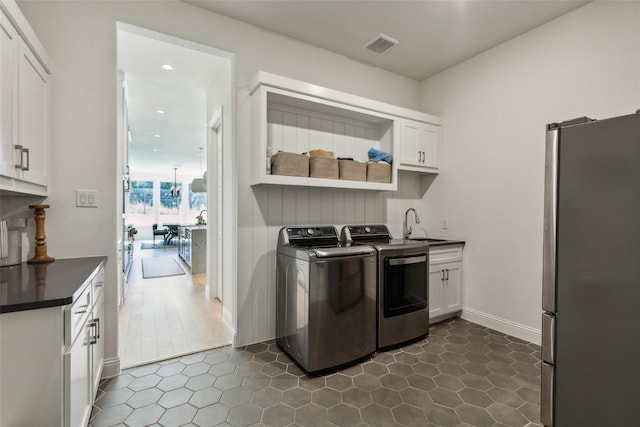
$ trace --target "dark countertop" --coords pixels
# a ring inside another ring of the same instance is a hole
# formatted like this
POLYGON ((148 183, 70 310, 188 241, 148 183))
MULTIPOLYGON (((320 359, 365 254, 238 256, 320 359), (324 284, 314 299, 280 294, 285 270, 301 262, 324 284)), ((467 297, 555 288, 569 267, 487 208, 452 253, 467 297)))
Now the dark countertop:
POLYGON ((410 238, 410 240, 424 241, 428 241, 429 247, 437 247, 451 245, 457 245, 461 244, 464 245, 466 241, 458 240, 453 240, 434 238, 428 237, 430 238, 410 238))
POLYGON ((451 245, 457 245, 461 244, 464 245, 466 241, 456 240, 446 240, 442 239, 444 240, 434 241, 430 241, 429 244, 430 247, 437 247, 451 245))
POLYGON ((66 305, 75 301, 90 282, 99 269, 107 263, 107 257, 101 257, 58 259, 51 263, 31 264, 24 263, 14 266, 0 268, 0 313, 5 313, 66 305))

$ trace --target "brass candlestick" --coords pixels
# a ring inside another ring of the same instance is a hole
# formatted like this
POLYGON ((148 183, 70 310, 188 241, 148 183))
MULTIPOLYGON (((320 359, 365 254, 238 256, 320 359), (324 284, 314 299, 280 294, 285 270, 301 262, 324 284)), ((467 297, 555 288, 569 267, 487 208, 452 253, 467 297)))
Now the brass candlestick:
POLYGON ((46 263, 55 261, 55 258, 48 256, 47 253, 46 236, 44 228, 44 224, 46 216, 44 209, 49 208, 49 205, 30 205, 29 208, 35 210, 36 231, 35 242, 36 240, 35 252, 35 256, 26 262, 29 263, 46 263))

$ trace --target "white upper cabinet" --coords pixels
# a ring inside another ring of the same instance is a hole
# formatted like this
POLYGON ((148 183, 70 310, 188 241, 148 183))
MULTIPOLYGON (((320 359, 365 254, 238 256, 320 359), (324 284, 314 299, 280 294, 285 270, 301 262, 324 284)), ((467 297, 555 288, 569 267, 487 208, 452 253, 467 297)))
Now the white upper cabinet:
POLYGON ((0 102, 0 150, 2 157, 0 164, 0 192, 40 195, 47 195, 49 183, 48 178, 48 145, 49 123, 48 111, 49 99, 49 74, 46 53, 14 1, 0 0, 0 7, 0 102))
MULTIPOLYGON (((423 124, 434 123, 439 130, 439 119, 423 113, 268 73, 260 71, 250 86, 251 102, 252 185, 270 184, 396 191, 397 187, 397 169, 403 168, 404 146, 403 124, 415 122, 423 124), (270 173, 270 157, 281 151, 301 154, 315 150, 332 151, 336 157, 353 159, 359 162, 367 162, 370 148, 390 153, 394 159, 390 168, 390 182, 379 182, 278 175, 270 173)), ((439 146, 420 148, 424 153, 425 161, 427 157, 439 158, 439 146)), ((437 169, 437 165, 430 163, 430 173, 437 169)), ((424 165, 416 159, 416 165, 424 165)))
POLYGON ((438 173, 440 167, 441 145, 441 126, 417 121, 404 119, 401 123, 400 158, 400 169, 422 172, 438 173))
POLYGON ((17 129, 14 129, 14 115, 17 108, 17 100, 15 94, 17 91, 17 67, 16 63, 18 55, 18 33, 10 22, 6 14, 0 10, 0 147, 1 151, 0 164, 0 175, 11 178, 16 177, 16 151, 14 148, 14 142, 16 139, 17 129))

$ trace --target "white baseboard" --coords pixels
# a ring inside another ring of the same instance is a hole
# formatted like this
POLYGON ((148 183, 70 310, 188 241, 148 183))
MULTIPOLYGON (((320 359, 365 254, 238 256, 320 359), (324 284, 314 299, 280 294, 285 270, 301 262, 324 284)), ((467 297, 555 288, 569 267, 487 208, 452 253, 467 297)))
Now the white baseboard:
POLYGON ((235 335, 235 331, 232 325, 232 317, 231 312, 228 308, 228 307, 223 304, 222 305, 222 317, 225 322, 226 322, 227 326, 231 328, 235 335))
POLYGON ((232 336, 232 345, 233 347, 237 347, 239 346, 237 342, 237 331, 233 328, 231 320, 232 318, 230 310, 223 304, 222 307, 222 316, 223 320, 226 324, 230 331, 232 336))
POLYGON ((461 318, 469 321, 498 331, 527 341, 539 345, 541 344, 541 330, 524 325, 502 318, 467 307, 464 307, 461 314, 461 318))
POLYGON ((108 378, 116 376, 120 374, 120 361, 119 357, 114 357, 112 358, 105 358, 103 365, 102 373, 101 378, 108 378))

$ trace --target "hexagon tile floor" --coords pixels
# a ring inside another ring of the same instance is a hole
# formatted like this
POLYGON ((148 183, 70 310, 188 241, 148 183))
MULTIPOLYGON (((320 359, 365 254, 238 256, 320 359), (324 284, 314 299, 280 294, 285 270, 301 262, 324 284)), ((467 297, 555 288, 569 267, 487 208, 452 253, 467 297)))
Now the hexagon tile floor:
POLYGON ((90 422, 91 427, 115 426, 289 426, 504 426, 539 426, 540 347, 461 319, 455 319, 433 326, 425 339, 398 349, 377 353, 365 362, 319 377, 308 377, 271 341, 240 348, 226 347, 127 370, 117 377, 102 381, 90 422))

